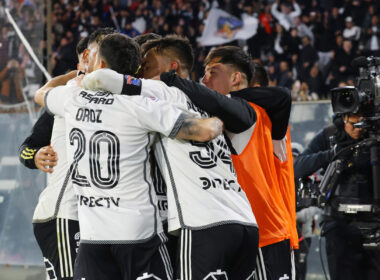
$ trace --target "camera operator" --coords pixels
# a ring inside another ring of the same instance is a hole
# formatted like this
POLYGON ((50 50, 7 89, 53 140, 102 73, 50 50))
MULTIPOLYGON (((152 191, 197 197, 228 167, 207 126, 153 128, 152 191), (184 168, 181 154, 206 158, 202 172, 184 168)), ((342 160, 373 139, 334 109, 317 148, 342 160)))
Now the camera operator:
POLYGON ((366 136, 366 131, 354 125, 362 120, 361 114, 346 113, 335 116, 333 124, 325 128, 314 137, 307 148, 296 159, 294 164, 295 178, 306 177, 321 168, 326 169, 330 162, 338 157, 344 161, 344 168, 338 180, 336 189, 330 202, 326 207, 322 229, 322 233, 326 238, 326 250, 331 280, 346 279, 380 279, 380 251, 371 251, 363 249, 363 235, 357 226, 353 225, 356 216, 344 214, 337 211, 339 204, 364 204, 372 202, 372 175, 369 148, 364 147, 357 151, 348 150, 344 148, 357 143, 366 136))

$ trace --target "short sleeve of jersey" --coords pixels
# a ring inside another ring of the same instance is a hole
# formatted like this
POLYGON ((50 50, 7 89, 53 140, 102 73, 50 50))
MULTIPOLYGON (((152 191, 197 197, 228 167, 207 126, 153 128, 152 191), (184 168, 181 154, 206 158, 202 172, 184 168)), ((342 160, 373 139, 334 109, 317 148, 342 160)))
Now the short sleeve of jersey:
POLYGON ((70 98, 73 91, 69 89, 73 88, 69 86, 58 86, 49 91, 45 96, 45 106, 46 110, 49 114, 56 115, 63 117, 64 115, 64 105, 69 98, 70 98))
POLYGON ((168 102, 155 97, 151 97, 135 96, 135 105, 136 105, 134 109, 137 114, 138 120, 142 127, 150 131, 154 131, 159 132, 168 137, 173 138, 177 135, 184 121, 187 117, 187 114, 180 109, 168 102))

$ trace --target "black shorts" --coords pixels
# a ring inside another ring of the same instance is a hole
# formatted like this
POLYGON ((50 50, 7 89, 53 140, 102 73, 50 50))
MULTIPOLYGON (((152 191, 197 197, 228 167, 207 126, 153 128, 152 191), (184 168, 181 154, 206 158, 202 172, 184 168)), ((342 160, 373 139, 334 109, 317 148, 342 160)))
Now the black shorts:
POLYGON ((157 279, 166 280, 171 280, 173 272, 168 253, 165 244, 167 240, 165 234, 160 234, 160 236, 156 236, 148 241, 143 243, 129 244, 96 244, 80 243, 78 254, 75 264, 75 271, 74 280, 80 280, 84 279, 89 280, 143 280, 153 280, 157 279))
POLYGON ((290 280, 294 279, 295 275, 294 253, 291 248, 289 239, 269 245, 259 248, 259 252, 257 257, 256 274, 255 279, 262 280, 290 280))
POLYGON ((255 227, 236 224, 227 224, 206 229, 198 230, 181 229, 181 233, 178 239, 178 246, 176 262, 176 279, 187 280, 212 280, 216 279, 225 280, 252 280, 255 267, 255 262, 258 246, 258 229, 255 227))
MULTIPOLYGON (((178 236, 173 235, 168 233, 168 226, 167 222, 163 222, 163 230, 168 239, 168 240, 165 244, 168 251, 170 257, 171 263, 173 265, 173 267, 176 262, 177 247, 178 241, 178 236)), ((174 266, 173 269, 174 270, 175 270, 174 266)))
POLYGON ((44 259, 45 266, 47 271, 48 279, 73 279, 74 273, 74 264, 80 240, 79 227, 78 221, 58 218, 56 219, 42 223, 33 223, 35 237, 42 252, 44 259))

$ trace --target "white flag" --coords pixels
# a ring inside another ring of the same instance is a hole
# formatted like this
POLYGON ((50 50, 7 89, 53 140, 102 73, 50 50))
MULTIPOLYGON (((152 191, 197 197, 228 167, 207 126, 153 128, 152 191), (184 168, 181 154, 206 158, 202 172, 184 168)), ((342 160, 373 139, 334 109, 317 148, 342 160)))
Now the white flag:
POLYGON ((258 26, 258 19, 252 16, 243 13, 241 19, 235 17, 224 11, 219 9, 213 8, 210 12, 202 35, 199 41, 202 46, 221 45, 230 42, 234 40, 241 39, 245 40, 251 37, 256 34, 258 26))

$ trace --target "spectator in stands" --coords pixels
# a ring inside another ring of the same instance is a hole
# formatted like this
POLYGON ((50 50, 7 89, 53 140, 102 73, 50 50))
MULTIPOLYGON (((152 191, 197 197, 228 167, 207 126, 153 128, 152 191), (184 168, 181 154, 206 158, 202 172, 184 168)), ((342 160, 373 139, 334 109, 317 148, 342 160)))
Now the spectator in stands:
POLYGON ((309 89, 311 93, 315 93, 317 96, 321 96, 322 82, 322 78, 319 70, 318 65, 315 65, 311 68, 309 76, 306 81, 309 87, 309 89))
POLYGON ((356 55, 353 50, 352 42, 349 40, 344 40, 342 49, 336 52, 334 60, 332 64, 332 74, 333 76, 338 82, 346 79, 350 76, 354 76, 356 73, 356 71, 351 65, 352 60, 356 57, 356 55))
POLYGON ((76 69, 77 61, 76 50, 75 52, 76 45, 74 41, 73 34, 68 31, 65 36, 61 38, 60 44, 56 51, 52 56, 53 62, 52 60, 52 65, 54 65, 53 73, 54 77, 59 75, 64 74, 68 71, 76 69))
POLYGON ((303 46, 301 51, 300 52, 299 60, 300 70, 300 77, 302 80, 306 80, 308 78, 310 70, 314 65, 314 64, 318 62, 318 54, 315 48, 311 45, 311 41, 309 37, 305 36, 302 39, 302 44, 303 46))
POLYGON ((360 34, 361 32, 359 27, 355 25, 351 16, 347 16, 345 20, 345 29, 344 29, 342 34, 344 38, 344 39, 352 41, 356 50, 356 47, 360 38, 360 34))
POLYGON ((377 15, 373 15, 371 19, 371 25, 365 32, 365 39, 366 41, 365 48, 368 52, 368 54, 376 56, 380 56, 380 29, 379 18, 377 15))
POLYGON ((280 62, 279 70, 280 68, 279 75, 277 81, 277 86, 284 87, 291 89, 293 84, 293 81, 291 71, 290 73, 287 61, 284 60, 280 62))
POLYGON ((299 16, 301 14, 301 10, 299 6, 296 2, 295 0, 292 0, 292 3, 284 2, 280 4, 280 7, 281 11, 278 10, 278 6, 280 2, 280 0, 276 0, 276 2, 272 5, 271 12, 272 14, 277 20, 284 28, 287 32, 291 28, 295 26, 295 18, 299 16), (293 7, 294 11, 291 11, 293 7))
POLYGON ((0 98, 0 102, 2 101, 5 103, 18 103, 23 101, 22 88, 22 81, 24 77, 24 72, 20 65, 19 61, 17 59, 13 58, 8 61, 6 66, 2 69, 0 73, 1 93, 0 98))
POLYGON ((341 33, 341 32, 344 28, 344 21, 339 11, 339 6, 338 8, 337 6, 332 8, 331 13, 329 20, 329 25, 332 29, 334 31, 334 35, 337 35, 341 33))
POLYGON ((312 44, 313 44, 314 40, 314 35, 312 31, 312 28, 309 26, 308 25, 310 22, 309 18, 307 15, 303 15, 302 18, 302 19, 299 17, 295 18, 295 27, 297 28, 298 34, 299 37, 302 38, 306 36, 308 36, 309 37, 312 44))

